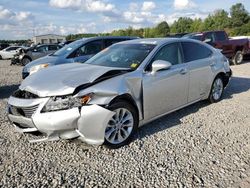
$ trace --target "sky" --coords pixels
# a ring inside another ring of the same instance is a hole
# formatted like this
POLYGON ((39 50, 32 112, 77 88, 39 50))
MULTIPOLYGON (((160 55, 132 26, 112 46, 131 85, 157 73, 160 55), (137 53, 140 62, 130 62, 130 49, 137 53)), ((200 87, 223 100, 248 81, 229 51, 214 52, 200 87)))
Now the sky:
POLYGON ((232 5, 241 2, 250 13, 250 0, 244 0, 239 1, 235 0, 157 0, 153 1, 147 0, 139 0, 135 1, 129 0, 0 0, 0 39, 10 40, 23 39, 28 39, 35 35, 48 34, 57 34, 64 35, 82 33, 96 33, 111 32, 112 30, 126 28, 130 26, 134 28, 151 27, 162 21, 166 21, 171 24, 180 17, 186 16, 192 18, 204 18, 216 10, 221 9, 228 11, 232 5))

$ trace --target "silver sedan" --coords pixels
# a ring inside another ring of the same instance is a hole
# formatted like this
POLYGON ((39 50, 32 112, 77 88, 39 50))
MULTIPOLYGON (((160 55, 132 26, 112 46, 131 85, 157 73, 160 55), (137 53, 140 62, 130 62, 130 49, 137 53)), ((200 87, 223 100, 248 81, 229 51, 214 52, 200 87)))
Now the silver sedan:
POLYGON ((99 145, 103 144, 112 148, 117 148, 129 143, 133 134, 138 127, 155 119, 201 100, 207 99, 212 103, 220 100, 224 89, 230 80, 231 72, 228 61, 219 51, 210 46, 200 42, 188 39, 139 39, 115 44, 99 53, 83 64, 78 63, 56 66, 41 71, 25 79, 17 91, 8 100, 8 117, 13 123, 17 130, 23 133, 29 133, 41 132, 45 137, 41 139, 31 140, 32 142, 78 138, 89 144, 99 145))

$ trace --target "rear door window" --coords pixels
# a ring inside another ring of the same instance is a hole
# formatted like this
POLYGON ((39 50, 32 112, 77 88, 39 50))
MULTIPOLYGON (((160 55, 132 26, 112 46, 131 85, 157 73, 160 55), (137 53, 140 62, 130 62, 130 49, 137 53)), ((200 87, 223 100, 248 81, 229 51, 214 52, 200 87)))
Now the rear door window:
POLYGON ((48 51, 48 46, 46 45, 42 46, 41 46, 35 49, 37 49, 37 53, 38 52, 44 53, 48 51))
POLYGON ((183 42, 181 43, 182 45, 184 57, 185 62, 189 62, 201 59, 209 58, 212 54, 212 51, 210 49, 203 45, 197 43, 191 42, 183 42))

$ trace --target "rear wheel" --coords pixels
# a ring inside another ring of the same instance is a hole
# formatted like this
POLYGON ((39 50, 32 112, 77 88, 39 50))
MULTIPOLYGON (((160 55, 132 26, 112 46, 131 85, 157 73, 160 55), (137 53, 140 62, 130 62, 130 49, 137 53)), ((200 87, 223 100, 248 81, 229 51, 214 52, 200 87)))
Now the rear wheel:
POLYGON ((242 63, 243 59, 243 55, 242 51, 237 51, 235 55, 232 60, 232 61, 234 65, 238 65, 242 63))
POLYGON ((31 60, 29 58, 25 57, 24 57, 21 62, 23 66, 24 66, 31 62, 31 60))
POLYGON ((224 89, 223 80, 221 76, 217 76, 214 80, 211 88, 210 94, 208 99, 210 103, 214 103, 219 101, 221 100, 224 89))
POLYGON ((130 104, 124 101, 117 101, 117 102, 113 104, 108 108, 111 110, 115 112, 115 113, 109 120, 105 130, 105 140, 104 145, 105 145, 110 148, 118 148, 127 144, 130 142, 133 134, 136 130, 138 126, 138 116, 137 112, 134 107, 130 104))

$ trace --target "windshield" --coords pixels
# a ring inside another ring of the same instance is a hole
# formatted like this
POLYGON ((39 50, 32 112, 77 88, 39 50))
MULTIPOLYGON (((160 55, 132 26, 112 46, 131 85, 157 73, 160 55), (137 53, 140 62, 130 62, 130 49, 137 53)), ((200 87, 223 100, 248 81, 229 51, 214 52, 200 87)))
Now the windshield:
POLYGON ((156 45, 148 44, 117 44, 105 49, 84 63, 90 64, 103 66, 125 68, 136 69, 147 56, 153 49, 156 45))
POLYGON ((83 44, 83 40, 81 39, 82 40, 78 40, 67 45, 66 45, 62 48, 52 54, 52 56, 62 56, 66 55, 67 56, 77 48, 81 45, 83 44))

